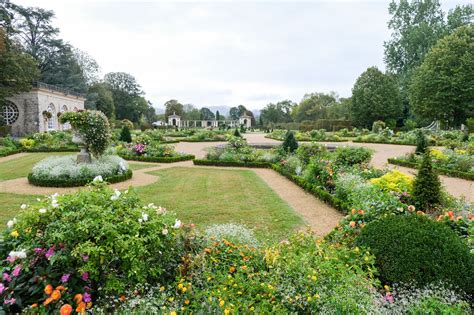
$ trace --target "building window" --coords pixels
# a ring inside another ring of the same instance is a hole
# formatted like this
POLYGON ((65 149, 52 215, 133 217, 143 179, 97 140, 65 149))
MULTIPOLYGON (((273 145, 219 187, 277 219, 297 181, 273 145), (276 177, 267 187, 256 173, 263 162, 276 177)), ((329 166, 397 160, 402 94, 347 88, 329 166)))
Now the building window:
POLYGON ((56 116, 56 111, 54 106, 55 105, 51 103, 48 107, 47 110, 50 114, 51 112, 51 118, 48 119, 48 130, 55 130, 55 121, 57 117, 56 116))
POLYGON ((18 119, 19 115, 19 111, 17 106, 13 103, 9 101, 6 101, 6 104, 3 105, 0 112, 6 125, 11 125, 18 119))
MULTIPOLYGON (((71 127, 69 122, 68 122, 64 124, 63 125, 63 129, 66 130, 70 129, 71 127)), ((68 109, 66 105, 63 105, 61 108, 61 113, 64 113, 68 111, 68 109)))

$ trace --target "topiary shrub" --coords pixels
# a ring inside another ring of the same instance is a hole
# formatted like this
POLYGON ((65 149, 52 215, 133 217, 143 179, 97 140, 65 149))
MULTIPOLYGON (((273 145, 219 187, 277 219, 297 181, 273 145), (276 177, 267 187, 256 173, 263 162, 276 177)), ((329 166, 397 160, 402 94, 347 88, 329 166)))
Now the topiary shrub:
POLYGON ((287 152, 292 153, 298 149, 298 144, 295 137, 293 132, 290 130, 289 129, 285 135, 285 137, 282 146, 285 152, 287 152))
POLYGON ((370 223, 362 230, 356 241, 356 245, 368 247, 376 257, 376 263, 380 279, 385 283, 392 284, 396 283, 405 284, 413 284, 419 287, 441 281, 452 285, 470 294, 474 293, 474 256, 470 254, 468 246, 458 237, 456 233, 443 223, 434 221, 423 215, 396 216, 392 215, 370 223))
POLYGON ((441 184, 438 175, 434 171, 432 165, 431 157, 428 151, 423 156, 422 162, 420 168, 416 177, 413 184, 413 193, 414 205, 419 209, 428 210, 439 204, 441 199, 441 184))
POLYGON ((416 140, 416 146, 415 153, 418 154, 423 154, 427 151, 428 145, 428 141, 422 130, 418 130, 416 140))
POLYGON ((344 165, 351 166, 359 164, 368 163, 372 156, 373 152, 367 148, 359 147, 338 147, 335 153, 336 157, 336 164, 340 165, 344 165))
POLYGON ((129 127, 125 124, 124 124, 121 130, 121 131, 120 135, 119 140, 124 142, 131 143, 132 141, 132 139, 129 127))
POLYGON ((233 135, 235 136, 233 137, 241 137, 241 135, 238 129, 236 128, 233 135))

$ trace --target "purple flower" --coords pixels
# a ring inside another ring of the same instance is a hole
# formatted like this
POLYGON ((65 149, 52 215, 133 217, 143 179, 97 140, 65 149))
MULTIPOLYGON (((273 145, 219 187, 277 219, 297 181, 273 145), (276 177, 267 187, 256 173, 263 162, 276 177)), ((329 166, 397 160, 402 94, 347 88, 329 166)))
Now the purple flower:
POLYGON ((86 281, 89 279, 89 274, 90 273, 86 272, 82 274, 82 278, 85 282, 86 281))
POLYGON ((7 281, 7 282, 11 282, 12 280, 9 274, 7 273, 3 273, 3 279, 7 281))
POLYGON ((53 246, 49 248, 45 255, 47 259, 48 258, 49 258, 54 255, 55 252, 54 247, 55 246, 53 246))
POLYGON ((5 288, 6 287, 2 284, 4 283, 0 283, 0 294, 2 294, 4 292, 5 288))
POLYGON ((37 254, 42 254, 44 251, 44 249, 40 248, 34 248, 34 252, 37 254))
POLYGON ((87 303, 91 302, 91 296, 90 294, 86 292, 86 293, 83 294, 83 300, 86 304, 87 303))
POLYGON ((84 262, 87 262, 89 258, 89 256, 87 255, 81 255, 82 258, 84 262))
POLYGON ((61 278, 61 282, 64 283, 68 282, 70 277, 70 274, 63 274, 63 276, 61 278))
POLYGON ((12 299, 6 299, 4 300, 4 304, 7 305, 11 304, 12 305, 16 303, 16 299, 14 298, 10 298, 12 299))
POLYGON ((18 277, 20 274, 22 268, 21 265, 17 265, 14 269, 12 273, 12 274, 14 277, 18 277))

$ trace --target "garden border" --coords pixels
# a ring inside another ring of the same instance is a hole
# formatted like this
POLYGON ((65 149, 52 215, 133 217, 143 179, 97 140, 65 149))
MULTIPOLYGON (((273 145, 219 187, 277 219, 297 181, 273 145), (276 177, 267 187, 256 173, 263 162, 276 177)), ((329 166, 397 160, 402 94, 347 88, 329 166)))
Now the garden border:
MULTIPOLYGON (((437 166, 433 165, 433 170, 439 174, 450 176, 450 177, 454 177, 469 180, 474 180, 474 174, 459 171, 436 167, 437 166)), ((417 169, 421 166, 420 165, 414 162, 413 162, 402 160, 395 158, 388 158, 388 163, 395 165, 417 169)))
POLYGON ((358 141, 354 139, 355 140, 350 140, 354 143, 364 143, 381 144, 398 145, 415 146, 416 146, 416 144, 412 144, 396 143, 389 142, 375 141, 358 141))
MULTIPOLYGON (((301 140, 295 139, 299 142, 349 142, 349 140, 348 139, 334 140, 321 140, 307 139, 301 140)), ((268 135, 264 137, 266 138, 278 141, 282 141, 284 140, 274 137, 272 137, 268 135)))
POLYGON ((5 152, 0 152, 0 157, 4 157, 15 154, 23 152, 23 151, 19 149, 15 149, 10 151, 6 150, 5 152))
POLYGON ((231 161, 210 160, 202 159, 194 159, 193 162, 194 165, 211 166, 232 167, 238 167, 259 168, 271 168, 272 164, 268 162, 253 162, 231 161))
POLYGON ((119 154, 117 155, 126 160, 133 161, 151 162, 160 163, 171 163, 183 161, 191 160, 195 159, 195 156, 189 154, 180 156, 172 157, 156 157, 140 156, 136 156, 117 153, 119 154))
MULTIPOLYGON (((93 178, 87 179, 73 180, 69 179, 65 180, 53 179, 41 179, 33 177, 31 172, 29 173, 27 178, 29 183, 35 186, 46 187, 77 187, 84 186, 91 182, 92 182, 93 178)), ((132 170, 128 169, 126 173, 120 175, 116 175, 109 177, 104 177, 103 180, 111 184, 125 181, 132 178, 133 174, 132 170)))

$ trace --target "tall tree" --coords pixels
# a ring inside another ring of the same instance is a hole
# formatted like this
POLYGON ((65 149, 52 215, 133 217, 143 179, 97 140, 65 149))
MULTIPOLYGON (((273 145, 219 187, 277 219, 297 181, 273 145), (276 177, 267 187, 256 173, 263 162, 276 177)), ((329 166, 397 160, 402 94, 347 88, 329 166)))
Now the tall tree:
POLYGON ((351 97, 347 98, 343 98, 339 99, 339 101, 328 107, 327 112, 327 117, 330 119, 336 119, 351 120, 351 113, 352 101, 351 97))
POLYGON ((143 118, 144 118, 146 122, 150 123, 150 124, 156 121, 157 121, 157 116, 156 111, 151 102, 147 100, 148 106, 143 114, 143 118))
POLYGON ((184 109, 183 105, 176 100, 173 99, 168 101, 164 104, 165 108, 165 119, 167 120, 169 116, 175 113, 177 115, 184 117, 184 109))
POLYGON ((93 109, 102 111, 106 116, 110 119, 114 118, 115 112, 115 108, 114 104, 113 95, 107 84, 103 83, 96 83, 90 87, 87 94, 87 98, 85 102, 85 107, 88 109, 93 109))
POLYGON ((459 27, 454 33, 443 38, 429 51, 423 63, 415 72, 410 89, 410 101, 417 116, 438 120, 446 120, 452 125, 459 125, 469 117, 474 117, 474 25, 459 27))
POLYGON ((201 120, 214 120, 215 116, 214 114, 209 108, 203 107, 200 111, 201 116, 201 120))
POLYGON ((400 97, 399 89, 393 76, 383 73, 375 67, 371 67, 359 76, 352 90, 352 114, 355 124, 362 127, 370 128, 375 120, 385 120, 389 119, 398 120, 403 115, 403 109, 400 97))
POLYGON ((267 104, 260 112, 260 116, 263 122, 267 123, 284 123, 292 121, 291 113, 296 104, 289 100, 285 100, 279 102, 275 104, 271 103, 267 104))
POLYGON ((190 104, 186 104, 184 105, 183 106, 184 114, 184 119, 189 120, 200 120, 201 115, 200 110, 195 107, 194 105, 190 104))
POLYGON ((140 95, 144 94, 141 90, 140 86, 132 75, 122 72, 113 72, 111 73, 107 73, 104 77, 104 82, 108 85, 113 97, 115 108, 116 118, 120 120, 127 119, 137 123, 148 106, 147 101, 140 95))
POLYGON ((99 65, 88 53, 76 48, 73 49, 74 56, 82 72, 82 77, 84 78, 85 82, 88 86, 95 84, 99 81, 99 65))
POLYGON ((219 111, 218 109, 216 112, 216 119, 218 122, 221 118, 219 111))
POLYGON ((322 119, 327 117, 327 109, 335 103, 337 102, 338 97, 335 92, 332 92, 328 94, 322 93, 315 93, 305 94, 301 102, 297 106, 293 108, 292 116, 296 122, 300 122, 305 120, 309 120, 313 121, 318 119, 322 119))

